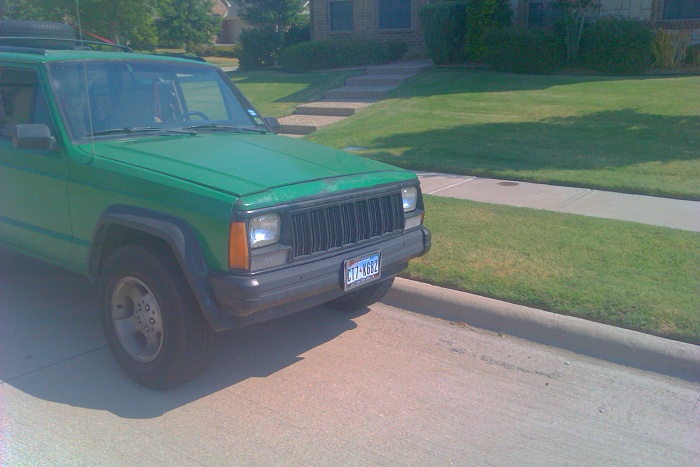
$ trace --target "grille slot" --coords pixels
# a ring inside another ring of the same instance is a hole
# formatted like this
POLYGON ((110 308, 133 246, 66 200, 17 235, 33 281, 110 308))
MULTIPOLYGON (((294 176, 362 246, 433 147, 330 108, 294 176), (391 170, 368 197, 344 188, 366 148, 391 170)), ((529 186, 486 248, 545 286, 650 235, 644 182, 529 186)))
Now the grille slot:
POLYGON ((403 206, 400 192, 373 197, 353 200, 296 211, 290 214, 292 235, 292 254, 294 259, 322 253, 353 245, 402 231, 404 226, 403 206))

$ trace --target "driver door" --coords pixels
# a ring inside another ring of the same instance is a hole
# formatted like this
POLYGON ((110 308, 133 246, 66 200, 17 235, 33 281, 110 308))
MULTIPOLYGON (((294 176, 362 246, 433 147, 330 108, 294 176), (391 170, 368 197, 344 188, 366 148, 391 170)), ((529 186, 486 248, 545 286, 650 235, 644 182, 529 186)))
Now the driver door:
POLYGON ((38 123, 47 125, 55 136, 55 127, 52 121, 38 70, 30 67, 0 66, 0 96, 2 100, 0 108, 0 244, 5 244, 59 263, 70 261, 71 224, 69 216, 67 190, 67 163, 62 151, 55 149, 22 149, 15 147, 10 136, 14 125, 38 123))

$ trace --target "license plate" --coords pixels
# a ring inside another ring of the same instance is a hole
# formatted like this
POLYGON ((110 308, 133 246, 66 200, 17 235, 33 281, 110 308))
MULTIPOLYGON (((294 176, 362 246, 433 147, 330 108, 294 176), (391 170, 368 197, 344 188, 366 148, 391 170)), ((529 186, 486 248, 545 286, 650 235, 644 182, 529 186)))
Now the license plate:
POLYGON ((344 289, 346 291, 358 286, 377 279, 380 277, 380 267, 381 251, 377 251, 366 255, 344 261, 344 289))

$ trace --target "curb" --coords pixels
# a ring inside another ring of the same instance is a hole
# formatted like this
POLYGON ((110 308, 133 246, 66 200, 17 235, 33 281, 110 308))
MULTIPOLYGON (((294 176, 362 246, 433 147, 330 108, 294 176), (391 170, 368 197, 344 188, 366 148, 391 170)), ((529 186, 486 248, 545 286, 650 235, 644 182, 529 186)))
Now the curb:
POLYGON ((625 329, 509 303, 401 278, 396 278, 393 287, 382 302, 387 305, 417 313, 455 322, 463 322, 472 326, 521 338, 534 342, 564 349, 588 356, 639 369, 700 383, 700 346, 684 343, 625 329))

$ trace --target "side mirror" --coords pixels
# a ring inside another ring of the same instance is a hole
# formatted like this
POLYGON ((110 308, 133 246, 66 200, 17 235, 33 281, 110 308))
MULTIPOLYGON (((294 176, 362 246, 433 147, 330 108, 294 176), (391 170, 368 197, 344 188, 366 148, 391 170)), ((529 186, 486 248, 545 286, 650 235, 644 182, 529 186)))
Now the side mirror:
POLYGON ((264 117, 264 120, 272 130, 276 133, 280 130, 281 126, 277 118, 271 117, 264 117))
POLYGON ((56 139, 52 136, 49 128, 46 124, 40 123, 34 124, 19 124, 14 126, 11 130, 12 143, 15 148, 25 149, 46 150, 51 150, 55 148, 56 139))

